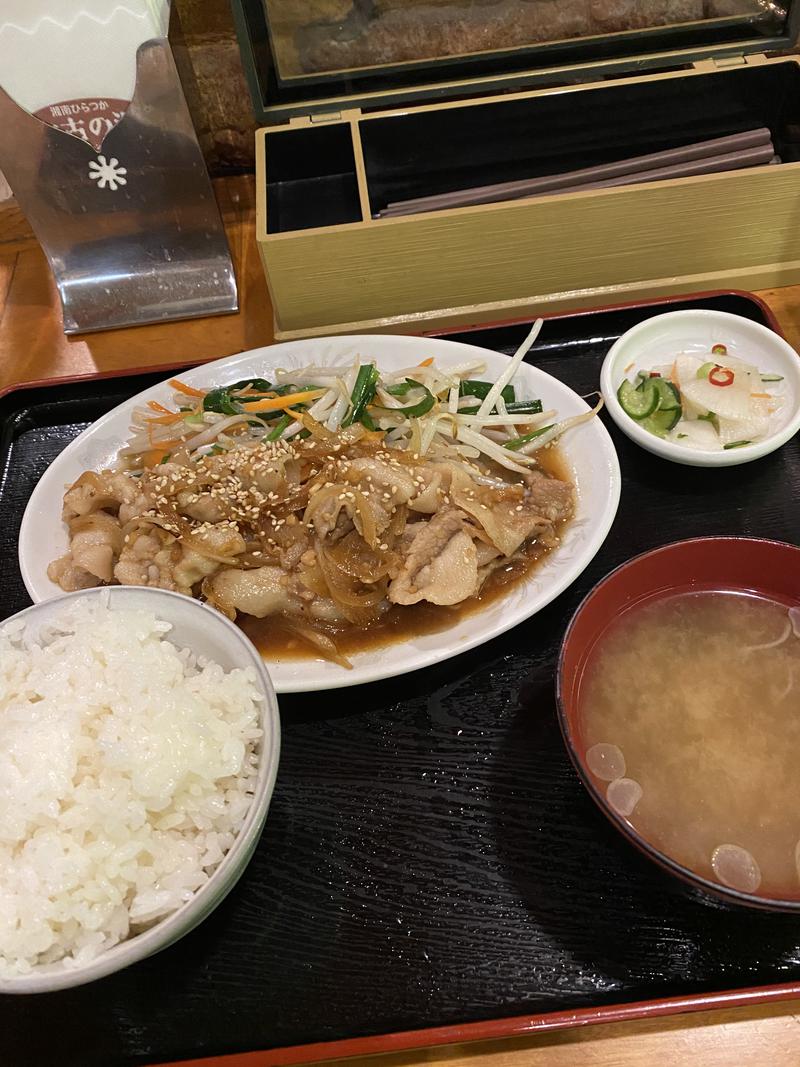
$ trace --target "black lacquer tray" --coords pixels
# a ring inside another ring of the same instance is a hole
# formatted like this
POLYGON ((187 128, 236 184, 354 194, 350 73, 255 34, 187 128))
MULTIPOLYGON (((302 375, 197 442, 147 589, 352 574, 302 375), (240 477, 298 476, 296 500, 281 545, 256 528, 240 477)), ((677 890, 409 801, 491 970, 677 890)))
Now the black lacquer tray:
MULTIPOLYGON (((637 553, 670 541, 705 534, 739 534, 800 541, 800 446, 796 440, 761 461, 730 469, 698 469, 673 465, 639 450, 607 421, 620 456, 624 481, 619 513, 606 543, 580 580, 541 613, 491 643, 425 671, 355 689, 280 698, 284 745, 272 808, 258 850, 237 888, 201 927, 162 954, 91 986, 51 995, 0 998, 0 1062, 7 1067, 112 1067, 274 1049, 257 1062, 276 1064, 588 1021, 800 993, 800 927, 795 917, 738 910, 698 895, 652 865, 616 834, 583 790, 564 751, 555 716, 553 674, 559 644, 571 614, 587 591, 612 568, 637 553)), ((18 571, 16 541, 23 508, 40 474, 79 430, 120 402, 166 375, 159 372, 14 389, 0 399, 0 603, 5 617, 29 603, 18 571)), ((583 395, 597 389, 601 360, 617 336, 641 319, 671 308, 709 306, 772 324, 764 306, 745 294, 713 295, 548 319, 535 350, 535 362, 583 395)), ((529 326, 519 323, 451 333, 451 337, 511 353, 529 326)), ((254 1058, 231 1056, 222 1063, 256 1065, 254 1058)))

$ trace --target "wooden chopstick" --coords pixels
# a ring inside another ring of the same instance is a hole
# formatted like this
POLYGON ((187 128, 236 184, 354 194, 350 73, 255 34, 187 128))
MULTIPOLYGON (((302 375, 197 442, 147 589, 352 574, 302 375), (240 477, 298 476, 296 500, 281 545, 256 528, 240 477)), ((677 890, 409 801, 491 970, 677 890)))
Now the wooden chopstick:
POLYGON ((704 158, 646 171, 642 171, 597 182, 580 184, 559 190, 563 193, 615 187, 630 184, 638 184, 653 181, 728 171, 773 163, 775 160, 774 149, 771 143, 743 151, 704 158))
POLYGON ((408 214, 515 199, 559 191, 573 191, 580 186, 594 185, 617 178, 625 178, 632 183, 632 175, 690 163, 701 159, 727 156, 768 145, 772 155, 771 136, 768 127, 756 129, 645 155, 559 174, 495 184, 430 196, 392 202, 374 216, 378 218, 396 217, 408 214))

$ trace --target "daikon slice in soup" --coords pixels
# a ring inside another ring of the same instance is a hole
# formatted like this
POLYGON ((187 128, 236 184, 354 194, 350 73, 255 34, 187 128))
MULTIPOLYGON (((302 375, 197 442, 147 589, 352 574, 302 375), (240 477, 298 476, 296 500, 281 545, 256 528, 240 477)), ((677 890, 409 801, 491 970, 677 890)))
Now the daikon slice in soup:
POLYGON ((744 593, 707 591, 675 594, 630 608, 609 626, 591 653, 579 689, 579 712, 584 759, 597 789, 605 796, 611 808, 656 850, 706 879, 743 892, 778 899, 800 898, 800 607, 744 593))

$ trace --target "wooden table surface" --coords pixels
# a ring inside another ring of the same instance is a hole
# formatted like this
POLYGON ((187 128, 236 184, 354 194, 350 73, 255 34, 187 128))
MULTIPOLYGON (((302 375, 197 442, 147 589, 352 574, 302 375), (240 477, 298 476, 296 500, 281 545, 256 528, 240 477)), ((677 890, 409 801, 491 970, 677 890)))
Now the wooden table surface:
MULTIPOLYGON (((0 388, 19 382, 187 361, 200 362, 270 343, 273 339, 270 302, 254 239, 252 178, 223 179, 214 183, 227 226, 239 287, 241 311, 235 315, 98 333, 68 340, 63 333, 57 293, 44 256, 19 213, 0 208, 0 388)), ((575 1067, 677 1067, 694 1063, 700 1067, 736 1067, 749 1061, 761 1067, 797 1067, 800 1062, 800 1000, 780 1004, 673 1016, 665 1019, 587 1027, 516 1039, 365 1058, 358 1062, 369 1067, 407 1067, 424 1064, 447 1067, 575 1067)), ((773 309, 790 343, 800 350, 800 286, 759 293, 773 309)), ((261 1057, 249 1057, 248 1067, 262 1067, 261 1057)))

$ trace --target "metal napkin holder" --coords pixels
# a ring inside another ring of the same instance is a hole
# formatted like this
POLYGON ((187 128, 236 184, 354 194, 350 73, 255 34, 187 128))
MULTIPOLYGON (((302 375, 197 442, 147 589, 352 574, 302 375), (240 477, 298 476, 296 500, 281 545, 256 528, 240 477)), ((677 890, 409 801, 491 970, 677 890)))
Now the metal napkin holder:
POLYGON ((238 309, 236 282, 223 225, 168 41, 159 37, 142 43, 137 50, 135 91, 125 114, 104 136, 99 148, 71 133, 57 129, 24 110, 0 87, 0 166, 50 262, 63 306, 64 331, 69 334, 232 312, 238 309))

